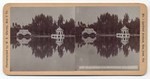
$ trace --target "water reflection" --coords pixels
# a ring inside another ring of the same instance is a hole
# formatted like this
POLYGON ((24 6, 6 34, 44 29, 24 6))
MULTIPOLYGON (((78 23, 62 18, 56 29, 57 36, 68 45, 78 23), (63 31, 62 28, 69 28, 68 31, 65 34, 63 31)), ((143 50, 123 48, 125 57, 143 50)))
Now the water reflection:
MULTIPOLYGON (((26 46, 32 49, 32 55, 34 55, 34 56, 42 59, 46 57, 50 57, 53 56, 54 53, 58 53, 59 57, 63 57, 64 54, 68 52, 72 54, 73 53, 75 53, 75 50, 79 50, 76 48, 81 48, 81 49, 85 46, 91 46, 96 48, 97 54, 97 55, 102 56, 108 58, 112 56, 117 56, 120 50, 123 50, 124 56, 128 56, 130 51, 137 53, 139 52, 139 37, 130 37, 129 39, 125 40, 124 40, 121 38, 117 38, 114 36, 100 37, 93 37, 95 38, 89 37, 86 38, 81 36, 77 36, 75 37, 65 37, 64 39, 60 40, 56 39, 52 39, 49 37, 33 37, 28 39, 26 38, 19 39, 15 37, 12 37, 11 40, 11 44, 13 49, 16 49, 17 47, 26 46)), ((93 49, 94 51, 96 50, 94 49, 93 49)), ((86 50, 85 48, 84 50, 86 50)))

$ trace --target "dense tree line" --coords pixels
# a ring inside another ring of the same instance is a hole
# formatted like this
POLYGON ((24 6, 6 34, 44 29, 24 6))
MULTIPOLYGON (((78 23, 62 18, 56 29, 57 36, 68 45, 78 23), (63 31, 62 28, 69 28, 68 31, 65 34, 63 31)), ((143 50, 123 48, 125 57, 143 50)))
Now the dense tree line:
POLYGON ((71 18, 69 19, 71 20, 65 20, 62 14, 58 17, 58 21, 55 21, 52 16, 47 15, 47 16, 43 14, 37 15, 33 18, 32 17, 32 22, 30 24, 22 26, 16 23, 13 23, 11 29, 11 36, 15 36, 19 29, 27 29, 34 35, 49 35, 56 32, 54 31, 59 27, 60 27, 64 30, 64 34, 69 35, 81 35, 82 31, 86 28, 92 28, 99 34, 115 34, 121 31, 120 30, 125 24, 128 27, 131 34, 139 34, 140 28, 140 19, 138 18, 134 19, 130 19, 128 15, 129 14, 125 14, 123 20, 119 20, 117 15, 113 14, 111 14, 107 12, 108 13, 101 14, 101 15, 97 17, 97 22, 91 23, 93 24, 88 24, 88 25, 82 22, 79 22, 75 23, 75 20, 71 18))
POLYGON ((11 29, 10 28, 11 36, 16 36, 16 34, 21 28, 21 26, 19 24, 15 23, 13 23, 11 29))

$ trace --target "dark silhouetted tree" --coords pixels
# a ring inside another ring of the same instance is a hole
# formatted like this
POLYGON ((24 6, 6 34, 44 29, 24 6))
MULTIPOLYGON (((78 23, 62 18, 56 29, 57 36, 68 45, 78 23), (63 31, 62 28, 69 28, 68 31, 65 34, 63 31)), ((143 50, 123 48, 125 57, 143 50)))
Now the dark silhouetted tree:
POLYGON ((129 17, 127 13, 124 15, 123 24, 124 25, 128 26, 126 25, 128 25, 129 17))
POLYGON ((58 24, 60 27, 63 23, 64 19, 62 15, 59 15, 58 20, 58 24))

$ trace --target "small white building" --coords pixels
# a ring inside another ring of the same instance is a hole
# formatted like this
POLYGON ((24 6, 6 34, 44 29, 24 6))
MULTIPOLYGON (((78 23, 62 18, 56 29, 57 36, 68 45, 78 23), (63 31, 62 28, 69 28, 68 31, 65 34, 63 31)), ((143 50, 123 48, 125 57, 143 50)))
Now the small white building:
POLYGON ((63 29, 59 27, 59 28, 56 29, 56 34, 51 34, 51 38, 56 39, 60 39, 61 37, 61 39, 65 37, 65 35, 63 33, 63 29))
POLYGON ((51 34, 51 38, 54 39, 56 39, 56 43, 59 47, 60 46, 63 44, 63 39, 64 41, 65 36, 63 32, 63 29, 59 27, 59 28, 56 29, 56 34, 51 34))
POLYGON ((124 45, 128 44, 130 36, 129 29, 125 26, 121 28, 121 33, 117 33, 116 36, 117 38, 121 38, 121 43, 124 45))
POLYGON ((125 33, 129 33, 129 29, 125 26, 121 28, 121 32, 125 34, 125 33))
POLYGON ((124 25, 121 29, 121 33, 116 33, 116 37, 121 38, 129 38, 130 36, 129 29, 125 26, 124 25))
POLYGON ((56 29, 56 34, 63 35, 63 29, 59 27, 59 28, 56 29))

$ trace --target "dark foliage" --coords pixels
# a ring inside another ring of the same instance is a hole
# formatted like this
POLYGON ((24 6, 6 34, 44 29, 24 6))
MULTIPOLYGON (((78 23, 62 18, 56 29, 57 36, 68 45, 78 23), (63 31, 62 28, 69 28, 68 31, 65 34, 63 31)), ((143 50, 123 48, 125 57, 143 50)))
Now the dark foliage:
POLYGON ((139 34, 140 28, 140 19, 138 18, 134 19, 136 20, 131 19, 131 20, 129 18, 128 14, 125 14, 124 18, 123 20, 119 20, 117 15, 113 14, 109 14, 108 12, 106 13, 101 15, 97 17, 97 22, 94 22, 96 23, 86 25, 85 23, 81 22, 77 22, 77 24, 75 24, 75 20, 71 18, 68 22, 66 19, 66 21, 64 20, 63 15, 61 15, 58 17, 58 21, 54 21, 52 16, 47 15, 47 16, 43 14, 37 15, 33 18, 31 24, 26 25, 22 26, 16 23, 13 23, 11 29, 11 36, 15 36, 18 31, 22 28, 23 29, 27 29, 34 35, 49 35, 56 32, 54 31, 59 27, 60 27, 64 30, 64 34, 67 35, 81 35, 82 31, 86 28, 93 28, 97 33, 98 34, 115 34, 121 31, 120 30, 125 24, 128 27, 131 34, 139 34), (129 19, 130 21, 130 22, 129 23, 129 19))

